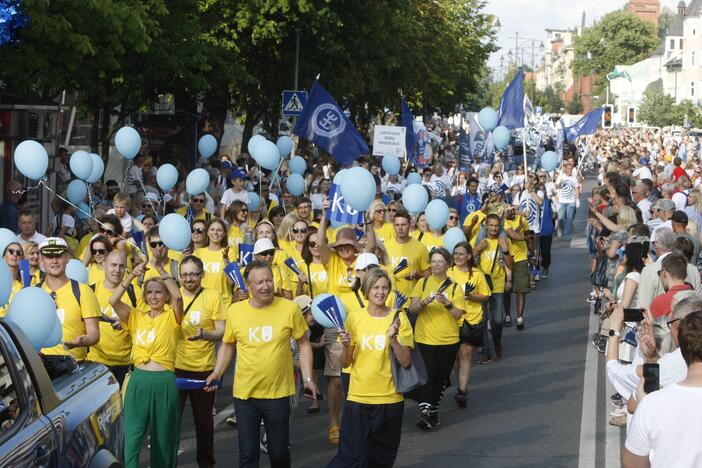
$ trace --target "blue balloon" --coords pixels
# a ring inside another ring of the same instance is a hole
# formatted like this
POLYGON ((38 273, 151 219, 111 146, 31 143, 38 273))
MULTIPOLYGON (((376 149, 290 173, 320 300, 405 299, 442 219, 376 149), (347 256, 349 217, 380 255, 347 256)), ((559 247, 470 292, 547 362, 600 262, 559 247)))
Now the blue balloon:
POLYGON ((265 137, 261 135, 253 135, 249 140, 247 144, 248 153, 253 157, 254 152, 254 148, 259 142, 264 141, 265 141, 265 137))
POLYGON ((204 159, 208 159, 210 157, 216 152, 217 148, 217 141, 215 137, 210 134, 206 134, 201 137, 198 142, 198 150, 200 154, 204 159))
POLYGON ((288 192, 294 196, 301 196, 304 192, 305 186, 305 182, 303 177, 299 174, 291 174, 286 180, 286 187, 288 192))
POLYGON ((196 196, 203 193, 207 188, 209 184, 210 178, 208 172, 204 169, 198 168, 193 170, 192 170, 186 179, 186 190, 188 194, 192 196, 196 196))
MULTIPOLYGON (((317 294, 313 300, 311 308, 313 317, 317 323, 325 328, 338 328, 322 311, 318 306, 319 302, 331 296, 333 296, 330 293, 317 294)), ((334 296, 334 297, 343 322, 347 316, 343 302, 338 297, 334 296)))
POLYGON ((478 117, 478 121, 483 130, 488 131, 492 131, 497 127, 499 118, 497 112, 493 109, 489 107, 486 107, 479 112, 478 117))
POLYGON ((140 151, 142 141, 138 131, 132 127, 122 127, 115 135, 115 146, 118 152, 124 157, 129 160, 133 159, 140 151))
POLYGON ((553 151, 546 151, 541 157, 541 165, 543 169, 547 172, 551 172, 551 171, 555 170, 558 165, 559 161, 558 155, 553 151))
POLYGON ((48 166, 48 155, 44 146, 37 142, 32 140, 25 140, 19 144, 15 150, 14 157, 14 163, 18 170, 26 177, 33 180, 38 180, 45 176, 48 166))
POLYGON ((408 174, 406 178, 406 182, 407 186, 414 184, 421 184, 422 180, 422 177, 416 172, 412 172, 408 174))
POLYGON ((437 199, 433 199, 426 207, 425 212, 427 221, 432 230, 441 230, 447 223, 449 215, 449 207, 443 200, 437 199))
POLYGON ((0 260, 0 307, 5 306, 8 301, 12 291, 12 284, 13 282, 12 275, 8 266, 4 261, 5 260, 0 260))
POLYGON ((52 331, 47 339, 41 347, 44 348, 49 348, 58 345, 62 340, 62 325, 57 316, 55 318, 52 331))
POLYGON ((361 167, 353 167, 347 171, 343 178, 341 185, 341 192, 345 202, 355 210, 363 212, 369 208, 375 197, 376 193, 376 182, 371 173, 367 170, 361 167))
POLYGON ((405 188, 402 194, 402 200, 403 206, 407 209, 409 213, 416 215, 424 210, 429 200, 429 195, 425 188, 420 184, 412 184, 405 188))
POLYGON ((84 202, 82 202, 78 204, 79 211, 78 209, 77 211, 77 215, 79 219, 83 221, 87 220, 92 212, 92 211, 89 205, 84 202))
POLYGON ((85 265, 79 260, 75 259, 68 260, 66 267, 66 276, 69 278, 84 284, 88 283, 89 274, 87 269, 85 265))
POLYGON ((399 174, 401 166, 401 163, 398 157, 393 155, 385 155, 382 160, 382 167, 385 172, 393 176, 399 174))
POLYGON ((87 180, 92 172, 93 160, 88 152, 80 150, 72 154, 69 161, 69 165, 71 170, 76 177, 82 180, 87 180))
POLYGON ((271 171, 275 171, 277 169, 280 158, 280 154, 276 145, 269 141, 264 139, 255 145, 252 156, 260 166, 271 171))
POLYGON ((343 179, 345 175, 348 170, 346 169, 341 169, 340 171, 336 173, 333 179, 333 183, 339 186, 342 184, 343 179))
POLYGON ((13 296, 6 318, 16 324, 22 331, 36 350, 40 350, 52 333, 57 316, 55 303, 48 293, 42 289, 37 287, 28 287, 21 290, 13 296))
POLYGON ((8 229, 4 228, 0 228, 0 256, 7 246, 9 244, 13 242, 17 242, 17 237, 15 233, 8 229))
POLYGON ((444 235, 444 247, 452 254, 455 247, 458 243, 466 241, 465 235, 462 229, 458 227, 454 227, 449 229, 448 229, 444 235))
POLYGON ((159 234, 161 239, 168 248, 177 251, 183 251, 189 246, 191 238, 191 228, 186 218, 176 213, 171 213, 164 217, 159 224, 159 234))
POLYGON ((291 153, 293 149, 294 145, 293 140, 288 136, 284 135, 279 137, 276 143, 279 153, 281 157, 285 157, 291 153))
POLYGON ((299 174, 303 176, 305 172, 307 168, 306 162, 303 157, 297 156, 292 156, 289 163, 289 168, 291 173, 299 174))
POLYGON ((504 150, 508 146, 510 139, 510 130, 503 126, 498 126, 493 130, 492 135, 494 144, 496 148, 500 150, 504 150))
POLYGON ((105 166, 103 161, 101 157, 97 154, 91 153, 92 166, 92 170, 89 176, 84 180, 91 184, 96 182, 101 179, 104 173, 105 166))
POLYGON ((87 195, 87 187, 84 181, 77 179, 73 179, 67 186, 66 191, 67 197, 70 202, 74 204, 78 204, 84 201, 84 200, 87 195))
POLYGON ((259 210, 261 206, 261 200, 258 194, 254 192, 248 192, 248 210, 252 212, 255 211, 259 210))
POLYGON ((158 168, 156 176, 156 180, 159 187, 165 192, 169 191, 177 184, 178 178, 178 172, 175 166, 171 164, 164 164, 158 168))

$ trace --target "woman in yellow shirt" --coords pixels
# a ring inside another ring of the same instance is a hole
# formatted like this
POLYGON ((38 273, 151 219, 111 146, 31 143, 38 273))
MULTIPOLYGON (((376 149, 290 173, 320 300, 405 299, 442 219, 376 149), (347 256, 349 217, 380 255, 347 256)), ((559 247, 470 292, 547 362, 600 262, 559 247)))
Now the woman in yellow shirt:
POLYGON ((105 236, 99 235, 90 241, 89 246, 86 250, 83 259, 84 264, 87 268, 89 273, 88 284, 92 285, 100 283, 105 279, 104 261, 108 253, 112 251, 112 244, 105 236))
POLYGON ((8 302, 5 306, 0 307, 0 317, 4 317, 9 309, 12 300, 15 294, 21 290, 23 286, 19 271, 19 262, 24 258, 24 253, 20 244, 16 242, 10 242, 5 248, 3 252, 3 259, 9 268, 12 278, 12 288, 8 302))
POLYGON ((471 246, 466 242, 460 242, 454 247, 453 256, 454 265, 448 270, 448 276, 463 289, 465 298, 465 313, 458 320, 459 329, 468 332, 460 334, 460 344, 456 369, 459 381, 455 401, 460 408, 464 408, 468 405, 466 396, 470 375, 473 351, 484 344, 483 304, 490 298, 491 292, 482 270, 476 266, 471 246))
POLYGON ((42 277, 42 272, 40 268, 40 257, 38 248, 38 244, 32 241, 23 242, 22 247, 24 254, 24 258, 29 261, 30 269, 30 273, 32 278, 31 285, 35 285, 41 281, 42 277))
POLYGON ((392 310, 385 305, 391 289, 391 282, 387 273, 377 267, 365 275, 361 288, 368 305, 347 318, 339 335, 343 348, 341 359, 342 366, 351 366, 351 381, 343 415, 339 446, 336 456, 330 463, 328 467, 367 466, 393 466, 400 443, 404 403, 404 396, 397 392, 391 370, 390 353, 391 347, 400 365, 408 368, 411 364, 410 350, 414 345, 411 326, 404 312, 392 310))
MULTIPOLYGON (((214 369, 215 361, 215 342, 220 341, 224 333, 226 317, 220 294, 215 290, 203 288, 201 284, 204 270, 203 262, 195 256, 187 256, 181 261, 179 270, 182 287, 181 292, 183 296, 184 308, 176 355, 175 370, 176 377, 200 380, 206 379, 214 369)), ((181 414, 189 397, 195 423, 197 446, 197 460, 200 466, 214 466, 214 434, 213 409, 215 401, 215 393, 198 390, 183 390, 179 392, 181 414)))
MULTIPOLYGON (((302 257, 302 253, 309 229, 308 223, 305 221, 300 219, 294 223, 290 231, 292 239, 292 241, 285 252, 284 251, 286 258, 292 258, 299 270, 303 270, 305 263, 302 257)), ((289 275, 291 291, 296 291, 299 280, 298 275, 295 275, 289 267, 283 263, 280 268, 285 270, 285 273, 289 275)))
POLYGON ((119 285, 108 301, 132 336, 132 355, 134 367, 127 385, 124 401, 124 423, 125 431, 124 458, 126 468, 138 468, 139 457, 147 427, 150 429, 151 445, 150 465, 154 467, 175 467, 180 431, 179 397, 175 379, 176 348, 183 314, 183 298, 176 282, 160 264, 152 260, 151 268, 155 268, 161 276, 147 279, 143 287, 146 309, 131 308, 121 301, 128 285, 144 273, 144 264, 137 265, 124 282, 119 285))
POLYGON ((441 247, 432 249, 429 254, 431 275, 418 281, 411 294, 410 313, 418 316, 415 326, 415 339, 423 357, 427 370, 427 383, 414 391, 414 398, 419 404, 419 419, 416 425, 421 429, 427 431, 439 424, 438 411, 444 387, 450 376, 459 346, 459 330, 457 322, 465 313, 464 291, 457 283, 448 278, 447 273, 452 258, 447 250, 441 247))
POLYGON ((203 220, 196 220, 192 222, 191 233, 191 242, 188 250, 191 253, 200 248, 206 247, 207 241, 207 223, 203 220))
POLYGON ((303 264, 299 267, 302 274, 297 284, 296 295, 308 295, 312 298, 319 294, 327 292, 328 286, 328 282, 327 273, 321 257, 319 245, 317 243, 317 230, 313 232, 309 232, 306 237, 301 254, 303 264))
POLYGON ((247 233, 250 233, 247 220, 248 216, 248 209, 246 204, 239 200, 235 200, 227 207, 225 219, 229 225, 227 236, 228 245, 236 249, 236 252, 231 252, 238 255, 238 245, 241 243, 247 243, 247 233))
POLYGON ((371 224, 375 234, 377 241, 383 241, 394 238, 395 233, 392 224, 387 219, 387 209, 382 200, 374 200, 367 211, 366 217, 372 220, 371 224))
POLYGON ((416 238, 413 232, 413 236, 427 247, 427 250, 437 247, 444 247, 444 242, 442 230, 436 231, 431 229, 426 219, 426 214, 423 212, 418 215, 416 225, 417 225, 416 238))
POLYGON ((225 272, 225 268, 230 262, 230 255, 226 233, 226 227, 224 221, 217 218, 210 221, 208 225, 207 236, 208 238, 206 246, 195 250, 192 254, 201 259, 204 265, 204 277, 202 281, 203 287, 217 290, 222 297, 223 304, 227 306, 231 303, 232 293, 230 283, 225 272))

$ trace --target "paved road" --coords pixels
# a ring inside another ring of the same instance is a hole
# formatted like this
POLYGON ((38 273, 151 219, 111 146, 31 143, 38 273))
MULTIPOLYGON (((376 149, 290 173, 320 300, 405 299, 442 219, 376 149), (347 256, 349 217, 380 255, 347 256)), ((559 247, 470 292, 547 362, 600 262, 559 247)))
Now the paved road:
MULTIPOLYGON (((589 291, 587 251, 582 236, 586 214, 584 208, 579 210, 573 242, 554 240, 552 273, 527 297, 526 330, 506 329, 504 339, 505 355, 502 360, 486 366, 475 366, 469 391, 469 407, 465 410, 458 409, 452 400, 456 388, 449 389, 441 409, 441 426, 434 432, 422 433, 415 426, 416 406, 407 401, 402 439, 397 466, 408 467, 568 467, 609 466, 618 455, 619 429, 606 429, 606 394, 602 358, 589 346, 588 329, 596 325, 596 320, 591 318, 585 298, 589 291)), ((291 436, 293 465, 301 467, 325 466, 336 450, 326 443, 327 414, 325 408, 317 415, 306 415, 306 405, 303 401, 298 409, 291 436)), ((237 431, 222 422, 231 401, 230 387, 218 396, 218 412, 215 444, 218 466, 237 465, 237 431)), ((183 425, 179 467, 196 467, 193 423, 187 407, 183 425)), ((268 466, 267 457, 262 453, 262 466, 268 466)))

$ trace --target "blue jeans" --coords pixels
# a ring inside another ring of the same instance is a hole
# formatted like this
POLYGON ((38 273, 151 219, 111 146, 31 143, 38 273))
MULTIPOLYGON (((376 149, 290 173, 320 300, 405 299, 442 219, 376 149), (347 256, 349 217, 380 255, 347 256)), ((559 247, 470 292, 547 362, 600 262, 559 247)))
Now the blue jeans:
POLYGON ((246 400, 234 398, 234 405, 237 418, 239 449, 239 468, 255 468, 259 467, 260 443, 260 423, 263 418, 268 442, 268 454, 272 468, 288 468, 291 464, 289 448, 289 433, 290 397, 273 399, 263 399, 251 398, 246 400))
POLYGON ((500 344, 502 333, 505 313, 504 310, 504 293, 492 293, 488 300, 483 306, 485 322, 489 318, 491 331, 488 331, 487 322, 484 327, 484 341, 483 352, 488 356, 492 357, 494 349, 493 344, 500 344), (490 338, 490 333, 492 336, 492 341, 490 338))
POLYGON ((561 203, 558 212, 558 226, 563 229, 563 232, 566 239, 569 239, 571 236, 572 226, 575 215, 575 209, 576 211, 575 203, 561 203))

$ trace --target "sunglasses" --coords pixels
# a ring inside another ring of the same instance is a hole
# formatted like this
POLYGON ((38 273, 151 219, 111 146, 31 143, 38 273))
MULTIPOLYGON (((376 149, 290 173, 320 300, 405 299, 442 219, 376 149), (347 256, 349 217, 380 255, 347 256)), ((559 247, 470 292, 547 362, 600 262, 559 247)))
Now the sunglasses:
POLYGON ((314 248, 318 245, 317 244, 316 242, 309 242, 309 244, 308 244, 310 248, 314 248))
POLYGON ((23 256, 23 251, 20 249, 16 249, 8 248, 7 251, 10 255, 23 256))
POLYGON ((258 254, 258 255, 267 257, 276 255, 275 254, 275 250, 268 250, 270 251, 265 251, 258 254))
POLYGON ((203 234, 205 233, 205 229, 193 228, 191 232, 194 234, 203 234))
POLYGON ((388 211, 391 212, 397 212, 397 209, 395 208, 388 208, 388 211))
POLYGON ((293 233, 298 234, 302 234, 307 232, 307 228, 293 228, 292 231, 293 233))
POLYGON ((452 220, 457 220, 459 219, 458 216, 449 216, 449 218, 447 219, 452 220))
POLYGON ((674 319, 666 322, 667 325, 669 329, 672 329, 672 325, 676 322, 682 319, 677 318, 679 319, 674 319))
POLYGON ((385 209, 375 209, 377 210, 373 210, 377 213, 386 213, 387 210, 385 209))
POLYGON ((156 241, 154 242, 149 242, 149 246, 153 249, 154 248, 159 248, 164 246, 164 243, 161 241, 156 241))
POLYGON ((107 229, 101 228, 99 232, 102 234, 109 236, 116 236, 116 235, 115 231, 107 229))
POLYGON ((151 207, 151 205, 147 203, 143 203, 141 206, 143 207, 141 208, 147 208, 151 207))
POLYGON ((181 272, 180 277, 184 279, 193 278, 198 278, 202 273, 203 272, 198 272, 196 273, 182 273, 181 272))
POLYGON ((106 249, 91 249, 91 253, 94 255, 98 255, 97 254, 101 255, 105 255, 107 251, 106 249))
POLYGON ((191 203, 205 203, 205 200, 203 199, 193 199, 192 198, 191 203))
POLYGON ((42 257, 51 258, 58 258, 62 256, 63 256, 64 252, 42 252, 40 253, 42 257))

